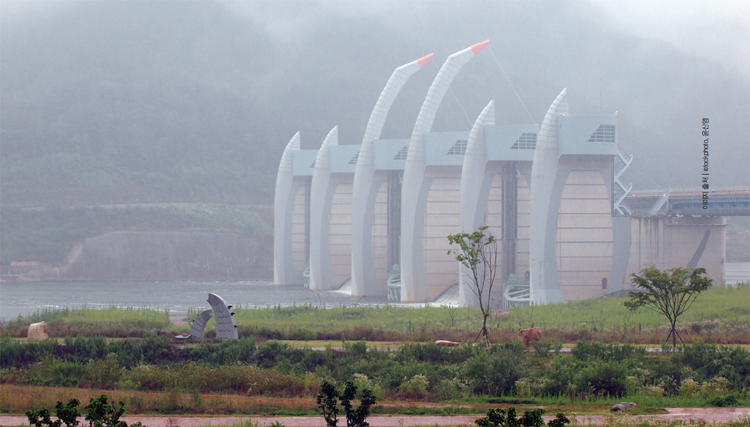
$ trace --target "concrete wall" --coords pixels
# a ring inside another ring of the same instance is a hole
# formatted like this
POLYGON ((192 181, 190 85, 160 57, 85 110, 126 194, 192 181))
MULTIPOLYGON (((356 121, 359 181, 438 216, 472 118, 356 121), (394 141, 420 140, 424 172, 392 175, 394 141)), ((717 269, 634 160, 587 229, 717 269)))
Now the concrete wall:
POLYGON ((333 287, 338 288, 351 278, 351 229, 352 218, 351 214, 352 204, 352 184, 338 184, 332 198, 331 207, 331 213, 329 219, 329 240, 330 260, 334 279, 333 287))
MULTIPOLYGON (((496 174, 493 179, 488 196, 487 205, 485 215, 485 220, 484 224, 488 226, 487 232, 491 233, 499 240, 502 236, 502 228, 503 220, 502 216, 503 210, 503 182, 502 175, 496 174)), ((470 232, 474 230, 465 230, 463 231, 470 232)))
POLYGON ((697 263, 695 267, 705 267, 708 275, 717 284, 723 284, 725 277, 725 264, 726 219, 722 217, 655 217, 653 218, 631 218, 631 248, 624 289, 631 289, 632 285, 629 281, 632 273, 637 273, 653 264, 658 268, 663 269, 678 267, 687 267, 694 258, 697 263))
POLYGON ((519 174, 517 188, 517 231, 516 254, 516 273, 518 277, 523 277, 527 271, 530 271, 529 266, 529 247, 530 227, 530 193, 529 184, 531 165, 518 165, 519 174))
POLYGON ((601 296, 611 292, 607 289, 602 289, 602 278, 606 278, 609 283, 612 266, 613 242, 611 204, 607 187, 599 170, 574 170, 569 172, 561 198, 557 221, 556 250, 561 289, 566 300, 575 300, 601 296))
MULTIPOLYGON (((499 301, 503 291, 502 285, 507 278, 507 266, 503 265, 503 246, 502 242, 503 232, 503 178, 502 174, 495 174, 489 189, 486 208, 484 225, 489 227, 484 233, 490 232, 497 239, 498 249, 497 259, 498 263, 496 274, 496 280, 493 286, 493 291, 492 298, 493 302, 499 301)), ((473 230, 464 230, 470 232, 473 230)))
POLYGON ((454 256, 447 254, 451 247, 446 236, 460 232, 459 216, 460 178, 454 177, 452 178, 433 178, 427 198, 424 217, 423 239, 424 257, 427 276, 427 282, 433 299, 437 297, 448 288, 458 283, 458 274, 459 266, 454 256))
POLYGON ((388 200, 387 181, 381 181, 380 186, 377 192, 373 214, 372 229, 372 234, 373 260, 375 268, 376 282, 385 288, 388 274, 392 266, 388 264, 388 200))
POLYGON ((307 210, 306 187, 299 187, 295 198, 291 229, 292 252, 295 270, 301 275, 305 268, 307 261, 308 244, 307 240, 306 227, 307 218, 306 213, 307 210))

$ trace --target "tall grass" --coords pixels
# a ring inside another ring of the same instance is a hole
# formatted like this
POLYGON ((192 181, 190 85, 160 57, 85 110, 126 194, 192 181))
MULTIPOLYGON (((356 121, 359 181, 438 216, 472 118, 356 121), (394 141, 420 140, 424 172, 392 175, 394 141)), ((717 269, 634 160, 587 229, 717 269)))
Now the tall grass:
MULTIPOLYGON (((438 331, 456 329, 474 329, 481 320, 481 313, 478 309, 443 307, 406 308, 387 305, 376 307, 325 307, 308 304, 289 307, 274 306, 260 309, 236 307, 232 310, 236 312, 235 318, 240 325, 252 325, 259 328, 279 329, 300 328, 315 330, 338 330, 362 328, 369 329, 382 329, 404 333, 413 333, 421 331, 438 331)), ((346 337, 350 339, 357 337, 346 337)))
MULTIPOLYGON (((340 329, 362 327, 412 333, 421 330, 474 329, 481 320, 479 309, 442 307, 428 307, 417 309, 390 306, 374 307, 329 307, 324 309, 313 304, 289 307, 276 306, 259 309, 235 307, 237 323, 269 328, 294 327, 340 329)), ((627 297, 610 297, 531 307, 513 307, 507 315, 493 316, 493 326, 517 328, 536 326, 563 329, 589 329, 630 330, 634 328, 656 328, 668 324, 663 316, 644 309, 634 313, 623 307, 627 297)), ((693 306, 679 320, 684 323, 697 322, 750 323, 750 287, 716 287, 701 294, 693 306)))
MULTIPOLYGON (((248 328, 247 333, 278 339, 310 340, 340 338, 334 334, 343 334, 346 339, 426 341, 431 339, 472 340, 482 318, 480 311, 472 308, 426 307, 417 309, 391 306, 373 307, 337 307, 325 308, 309 304, 290 307, 277 306, 258 309, 235 307, 236 319, 240 327, 248 328)), ((660 314, 644 309, 634 313, 623 307, 627 297, 611 297, 532 307, 514 307, 507 313, 497 313, 490 319, 491 335, 495 342, 515 339, 518 329, 535 326, 544 330, 547 337, 571 343, 581 339, 605 339, 611 342, 659 343, 663 340, 662 331, 669 326, 666 319, 660 314)), ((750 336, 746 332, 750 322, 750 287, 738 287, 732 288, 716 287, 701 294, 693 306, 679 320, 678 326, 687 342, 707 341, 727 344, 750 343, 750 336)))
POLYGON ((23 316, 4 322, 0 322, 0 336, 25 337, 29 324, 45 321, 48 327, 48 332, 51 337, 60 337, 82 335, 101 335, 113 337, 139 337, 147 333, 170 328, 169 312, 145 308, 124 308, 111 305, 106 308, 91 308, 84 306, 80 308, 44 309, 27 316, 23 316))
POLYGON ((66 401, 72 398, 85 402, 106 393, 112 402, 124 401, 127 412, 125 416, 137 414, 177 414, 181 413, 200 414, 241 414, 286 415, 316 415, 316 408, 314 397, 276 399, 256 398, 239 395, 231 395, 203 394, 199 392, 175 389, 162 393, 158 393, 127 390, 107 390, 74 388, 0 385, 0 413, 11 413, 22 414, 26 409, 53 408, 57 401, 66 401))
MULTIPOLYGON (((464 342, 473 340, 482 320, 480 310, 472 308, 442 307, 407 308, 388 305, 376 307, 325 307, 321 305, 306 304, 287 307, 275 306, 263 308, 234 307, 241 336, 255 336, 259 341, 274 339, 309 341, 313 340, 426 341, 441 339, 464 342)), ((495 313, 489 322, 491 339, 496 343, 517 339, 518 329, 534 326, 542 328, 546 339, 570 343, 583 339, 613 342, 660 344, 666 336, 667 321, 663 316, 645 309, 632 313, 622 305, 628 298, 611 297, 532 307, 516 307, 507 312, 495 313)), ((46 320, 51 336, 60 337, 68 335, 102 335, 114 337, 137 337, 160 330, 178 330, 169 322, 168 313, 156 310, 110 307, 102 310, 85 308, 78 309, 47 310, 24 318, 20 317, 0 325, 0 336, 24 337, 29 323, 46 320)), ((724 344, 750 344, 750 334, 746 333, 750 325, 750 286, 731 288, 718 287, 704 292, 678 322, 680 333, 687 343, 706 341, 724 344)), ((212 318, 207 326, 206 338, 215 337, 215 323, 212 318)))
MULTIPOLYGON (((508 323, 522 327, 532 327, 566 329, 570 330, 591 329, 628 331, 634 329, 650 329, 664 327, 668 324, 663 315, 643 308, 634 314, 622 305, 628 297, 609 297, 609 298, 574 301, 566 303, 529 307, 517 307, 510 310, 509 316, 498 323, 508 323)), ((692 307, 680 317, 678 325, 685 325, 691 323, 705 323, 707 328, 711 329, 710 322, 715 323, 714 327, 728 323, 750 324, 750 287, 719 287, 707 290, 698 297, 692 307)))

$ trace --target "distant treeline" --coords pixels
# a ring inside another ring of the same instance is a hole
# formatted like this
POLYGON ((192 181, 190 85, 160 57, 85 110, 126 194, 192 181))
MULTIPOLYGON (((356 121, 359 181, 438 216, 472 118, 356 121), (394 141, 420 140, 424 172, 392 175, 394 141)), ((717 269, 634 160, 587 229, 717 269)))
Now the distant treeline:
POLYGON ((65 207, 55 204, 39 209, 24 209, 16 207, 0 206, 0 264, 7 265, 13 261, 36 261, 47 264, 62 262, 73 245, 85 239, 112 231, 208 231, 231 232, 256 237, 272 235, 272 229, 254 209, 223 205, 173 205, 120 207, 65 207))

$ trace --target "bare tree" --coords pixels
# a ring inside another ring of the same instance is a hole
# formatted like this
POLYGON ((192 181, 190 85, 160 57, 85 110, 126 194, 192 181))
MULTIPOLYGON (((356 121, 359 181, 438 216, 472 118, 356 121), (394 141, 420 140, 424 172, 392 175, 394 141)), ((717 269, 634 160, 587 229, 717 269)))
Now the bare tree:
POLYGON ((491 232, 486 232, 489 226, 483 226, 473 233, 458 233, 447 237, 451 245, 458 245, 459 249, 448 250, 448 254, 455 253, 455 259, 468 269, 461 278, 469 284, 472 291, 477 297, 483 318, 482 328, 475 339, 475 343, 480 336, 484 336, 486 346, 489 347, 490 341, 487 326, 487 320, 491 314, 491 294, 497 272, 498 260, 498 245, 495 237, 491 232))

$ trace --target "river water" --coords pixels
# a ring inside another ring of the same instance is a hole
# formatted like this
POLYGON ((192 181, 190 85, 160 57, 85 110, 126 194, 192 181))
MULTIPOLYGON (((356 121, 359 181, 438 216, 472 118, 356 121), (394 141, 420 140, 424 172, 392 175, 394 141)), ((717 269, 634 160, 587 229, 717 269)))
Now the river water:
MULTIPOLYGON (((209 292, 217 293, 230 305, 245 307, 262 307, 278 305, 284 306, 310 304, 320 307, 386 304, 386 298, 352 298, 346 289, 335 291, 313 292, 301 286, 274 286, 270 282, 254 281, 231 282, 169 281, 152 282, 140 281, 136 282, 56 282, 0 283, 0 319, 6 320, 46 309, 71 308, 84 306, 98 308, 114 305, 121 307, 146 307, 163 310, 176 314, 187 313, 188 308, 208 309, 207 297, 209 292)), ((750 262, 740 263, 726 263, 726 283, 750 280, 750 262)), ((452 295, 437 304, 455 304, 456 295, 452 295)))
POLYGON ((115 305, 122 307, 145 307, 168 311, 172 313, 186 313, 189 308, 210 309, 207 299, 209 291, 219 295, 229 304, 236 306, 262 307, 279 305, 310 304, 323 307, 360 304, 385 304, 386 299, 366 299, 352 298, 348 292, 340 291, 313 292, 301 286, 274 286, 270 282, 256 281, 227 282, 173 281, 136 281, 132 282, 54 282, 4 283, 0 284, 0 319, 9 319, 47 309, 83 307, 99 308, 115 305))

